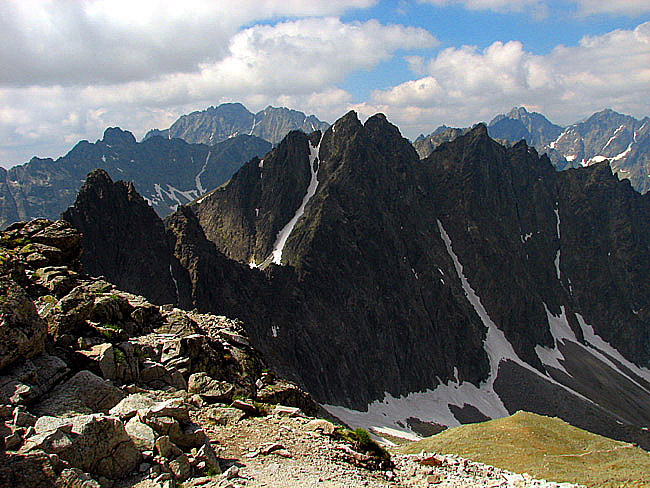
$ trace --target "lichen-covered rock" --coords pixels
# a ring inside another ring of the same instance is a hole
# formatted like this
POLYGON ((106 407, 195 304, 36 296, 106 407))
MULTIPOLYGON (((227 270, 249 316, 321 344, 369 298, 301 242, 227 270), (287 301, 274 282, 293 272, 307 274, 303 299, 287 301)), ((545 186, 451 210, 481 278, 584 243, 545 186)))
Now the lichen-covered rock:
POLYGON ((47 330, 47 325, 39 316, 33 302, 24 289, 11 279, 4 277, 0 277, 0 371, 4 370, 19 358, 30 358, 42 352, 47 330))
POLYGON ((133 417, 125 424, 125 430, 134 443, 137 448, 141 450, 154 450, 156 439, 156 435, 152 428, 142 422, 137 417, 133 417))
POLYGON ((56 356, 43 354, 30 359, 18 362, 7 371, 5 375, 0 376, 0 403, 25 404, 33 402, 47 392, 68 373, 69 369, 64 361, 56 356))
POLYGON ((88 414, 98 412, 107 412, 127 395, 107 381, 88 371, 80 371, 67 381, 54 389, 35 406, 34 411, 40 415, 64 416, 88 414))

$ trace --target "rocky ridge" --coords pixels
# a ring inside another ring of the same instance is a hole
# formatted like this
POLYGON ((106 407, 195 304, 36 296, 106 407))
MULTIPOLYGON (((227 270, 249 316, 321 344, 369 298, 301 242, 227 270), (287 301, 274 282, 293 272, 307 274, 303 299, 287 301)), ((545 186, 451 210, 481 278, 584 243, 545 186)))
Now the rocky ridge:
POLYGON ((0 245, 0 283, 2 287, 0 345, 0 476, 3 486, 112 486, 115 480, 153 479, 151 486, 169 486, 202 475, 219 475, 222 466, 204 430, 192 420, 194 409, 208 407, 234 419, 258 414, 269 404, 282 404, 287 412, 315 413, 318 407, 305 393, 267 371, 260 355, 252 348, 239 322, 222 317, 182 311, 172 306, 156 306, 141 297, 121 291, 107 281, 82 274, 79 262, 81 236, 64 222, 43 219, 13 224, 2 235, 0 245))
POLYGON ((211 145, 243 134, 254 135, 276 145, 292 130, 298 130, 309 133, 319 130, 325 130, 330 125, 319 120, 313 115, 308 116, 301 112, 283 107, 279 108, 270 106, 254 114, 249 111, 240 103, 225 103, 214 107, 210 107, 203 111, 198 111, 182 116, 167 129, 161 130, 154 129, 145 135, 144 140, 156 135, 167 138, 180 138, 189 143, 202 143, 211 145))
MULTIPOLYGON (((566 127, 562 127, 552 123, 541 114, 527 111, 524 107, 515 107, 509 113, 496 115, 488 124, 488 131, 491 137, 506 145, 511 145, 523 139, 541 154, 545 153, 558 170, 592 165, 607 160, 615 174, 621 179, 629 179, 636 190, 644 194, 650 187, 650 163, 649 122, 648 116, 640 120, 607 109, 596 113, 584 120, 566 127)), ((443 142, 448 141, 467 131, 467 129, 450 129, 442 126, 427 137, 421 136, 413 143, 422 158, 427 156, 443 142)))
POLYGON ((115 128, 107 128, 102 139, 92 143, 82 140, 67 154, 55 160, 34 158, 29 162, 9 169, 0 168, 0 229, 13 222, 40 217, 55 219, 72 203, 87 174, 95 168, 104 168, 113 178, 131 180, 140 193, 146 197, 153 208, 162 216, 168 215, 178 206, 198 198, 207 191, 224 183, 245 162, 258 155, 266 153, 272 147, 269 143, 255 136, 243 135, 210 146, 202 144, 190 144, 178 139, 151 138, 143 143, 138 143, 130 132, 115 128))

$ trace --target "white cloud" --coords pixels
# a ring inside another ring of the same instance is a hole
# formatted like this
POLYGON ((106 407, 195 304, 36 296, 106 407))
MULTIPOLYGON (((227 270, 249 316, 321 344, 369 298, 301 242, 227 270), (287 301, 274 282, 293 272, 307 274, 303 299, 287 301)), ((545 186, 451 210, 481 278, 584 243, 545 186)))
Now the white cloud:
POLYGON ((9 0, 2 3, 0 28, 0 84, 17 86, 28 84, 47 86, 55 84, 65 85, 106 84, 148 79, 170 73, 198 71, 201 64, 214 62, 226 55, 229 40, 244 25, 260 20, 341 14, 351 8, 363 8, 374 4, 376 0, 333 0, 326 2, 318 0, 296 0, 266 1, 240 0, 234 5, 232 1, 200 0, 187 0, 181 3, 169 0, 99 0, 84 2, 62 2, 50 0, 9 0))
POLYGON ((577 4, 579 9, 579 13, 584 15, 597 14, 619 14, 632 16, 650 13, 650 2, 647 0, 570 0, 577 4))
POLYGON ((434 46, 438 41, 423 29, 393 25, 383 25, 375 21, 343 23, 338 18, 326 17, 286 21, 271 25, 256 25, 239 31, 230 38, 222 56, 218 60, 200 63, 195 71, 165 73, 151 79, 99 84, 14 87, 0 88, 0 140, 12 142, 0 147, 0 162, 23 163, 31 154, 58 155, 70 149, 68 143, 82 138, 97 139, 108 125, 116 125, 134 131, 139 138, 148 128, 169 126, 178 115, 224 101, 241 100, 252 110, 260 109, 269 104, 289 106, 306 111, 312 111, 322 118, 332 120, 345 111, 351 99, 348 93, 337 87, 349 73, 373 67, 392 56, 395 51, 434 46), (57 151, 48 141, 59 140, 57 151))
POLYGON ((568 124, 606 107, 637 116, 647 115, 650 110, 650 21, 632 30, 616 30, 601 36, 585 37, 575 47, 558 46, 545 56, 534 55, 526 51, 520 41, 496 42, 483 50, 469 46, 445 49, 428 62, 425 77, 403 83, 389 89, 373 91, 369 107, 364 105, 363 110, 384 110, 411 138, 423 129, 433 129, 441 123, 465 126, 480 120, 488 120, 497 113, 508 110, 516 104, 535 108, 557 123, 568 124))

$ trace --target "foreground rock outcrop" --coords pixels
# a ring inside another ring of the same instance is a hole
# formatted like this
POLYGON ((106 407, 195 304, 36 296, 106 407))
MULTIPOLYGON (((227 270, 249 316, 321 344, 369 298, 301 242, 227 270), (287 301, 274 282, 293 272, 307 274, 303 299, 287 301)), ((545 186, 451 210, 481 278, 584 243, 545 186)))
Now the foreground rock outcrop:
POLYGON ((319 408, 306 393, 268 372, 260 355, 251 346, 239 322, 225 317, 183 311, 172 306, 156 306, 141 297, 121 291, 103 279, 84 275, 80 266, 80 235, 64 221, 38 220, 13 224, 2 235, 0 245, 0 338, 0 486, 73 487, 113 486, 116 480, 148 478, 153 486, 170 486, 200 476, 220 474, 221 463, 203 428, 193 421, 193 410, 210 405, 221 405, 245 416, 263 412, 262 402, 286 404, 283 408, 313 414, 319 408))

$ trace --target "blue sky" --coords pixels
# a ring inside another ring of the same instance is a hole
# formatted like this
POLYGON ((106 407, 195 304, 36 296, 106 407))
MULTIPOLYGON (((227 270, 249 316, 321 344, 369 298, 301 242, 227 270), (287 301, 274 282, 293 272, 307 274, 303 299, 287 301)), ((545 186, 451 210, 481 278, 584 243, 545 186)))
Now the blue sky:
POLYGON ((650 113, 650 2, 643 0, 428 0, 399 1, 349 0, 240 0, 234 8, 232 1, 186 0, 181 6, 169 0, 88 0, 84 1, 4 0, 0 28, 0 165, 7 167, 25 162, 32 156, 56 157, 65 153, 80 139, 97 140, 107 126, 121 126, 141 138, 150 127, 167 128, 179 115, 229 101, 240 101, 254 112, 270 105, 292 107, 331 122, 349 110, 356 110, 362 119, 381 111, 409 138, 433 131, 439 124, 466 126, 521 105, 544 114, 557 124, 568 125, 606 107, 640 118, 650 113))

